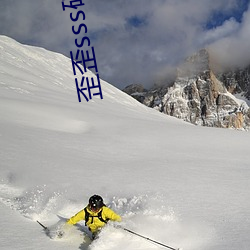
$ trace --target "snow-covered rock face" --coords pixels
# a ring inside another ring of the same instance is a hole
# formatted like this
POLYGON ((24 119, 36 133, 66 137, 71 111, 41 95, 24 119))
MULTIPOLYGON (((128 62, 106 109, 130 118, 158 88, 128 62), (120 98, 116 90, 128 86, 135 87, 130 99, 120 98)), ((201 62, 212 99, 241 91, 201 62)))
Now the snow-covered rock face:
MULTIPOLYGON (((248 87, 249 74, 245 71, 241 71, 237 73, 220 74, 221 78, 225 80, 225 83, 218 79, 217 75, 215 75, 210 66, 209 54, 207 50, 203 49, 194 55, 190 57, 181 65, 177 71, 177 76, 175 81, 172 86, 168 88, 154 89, 144 94, 144 98, 140 94, 140 100, 146 105, 154 108, 166 114, 179 118, 197 125, 216 127, 243 129, 248 129, 250 126, 250 110, 246 102, 237 98, 232 94, 242 92, 243 87, 248 87)), ((247 90, 245 95, 247 98, 247 90)))
POLYGON ((179 117, 194 124, 216 127, 233 128, 241 129, 244 128, 248 128, 250 124, 249 107, 245 102, 234 97, 227 89, 225 85, 220 81, 217 78, 211 69, 209 63, 209 55, 206 50, 202 50, 188 59, 179 69, 177 78, 174 84, 165 95, 162 101, 162 109, 164 113, 177 117, 179 117))
POLYGON ((223 73, 218 73, 218 79, 224 83, 230 93, 236 94, 239 93, 244 97, 250 100, 250 64, 249 66, 243 69, 229 70, 223 73))

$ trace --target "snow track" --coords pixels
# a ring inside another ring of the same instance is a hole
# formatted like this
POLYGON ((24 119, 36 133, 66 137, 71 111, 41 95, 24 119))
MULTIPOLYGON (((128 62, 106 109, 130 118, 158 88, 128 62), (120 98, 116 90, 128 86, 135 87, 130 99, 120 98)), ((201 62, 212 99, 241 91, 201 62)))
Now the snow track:
MULTIPOLYGON (((79 249, 86 250, 96 250, 103 249, 116 250, 122 247, 124 249, 139 249, 150 250, 163 248, 158 245, 120 229, 115 228, 111 222, 101 232, 98 239, 91 243, 87 234, 87 230, 82 222, 75 226, 67 230, 63 238, 59 240, 56 236, 56 231, 64 226, 65 220, 58 219, 57 214, 63 214, 69 217, 74 214, 77 208, 83 208, 81 203, 69 201, 64 197, 63 192, 59 193, 51 193, 48 187, 44 186, 40 187, 36 187, 27 191, 14 187, 9 184, 1 184, 0 185, 0 201, 12 210, 16 211, 24 217, 35 222, 37 220, 45 222, 51 231, 50 237, 59 242, 63 242, 68 245, 75 246, 79 243, 79 249)), ((164 196, 160 195, 148 195, 119 198, 115 197, 106 197, 108 206, 119 213, 123 218, 122 226, 157 241, 166 243, 177 248, 180 244, 190 246, 184 249, 192 249, 193 246, 201 243, 195 238, 199 232, 195 231, 183 232, 188 229, 184 222, 180 221, 178 216, 171 207, 166 206, 164 196), (189 243, 185 242, 187 238, 189 243)))

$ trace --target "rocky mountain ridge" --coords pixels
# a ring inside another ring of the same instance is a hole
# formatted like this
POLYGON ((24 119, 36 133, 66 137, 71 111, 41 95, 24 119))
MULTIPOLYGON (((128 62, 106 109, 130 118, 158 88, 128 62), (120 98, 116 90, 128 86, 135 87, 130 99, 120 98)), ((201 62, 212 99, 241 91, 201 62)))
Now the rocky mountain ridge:
POLYGON ((250 66, 246 68, 221 72, 216 72, 212 68, 210 57, 208 50, 203 49, 185 60, 185 62, 178 68, 175 81, 170 85, 155 86, 149 90, 144 89, 142 85, 138 85, 133 84, 122 90, 127 93, 145 105, 156 109, 164 113, 197 125, 216 127, 242 129, 250 129, 250 109, 247 103, 250 99, 250 66))

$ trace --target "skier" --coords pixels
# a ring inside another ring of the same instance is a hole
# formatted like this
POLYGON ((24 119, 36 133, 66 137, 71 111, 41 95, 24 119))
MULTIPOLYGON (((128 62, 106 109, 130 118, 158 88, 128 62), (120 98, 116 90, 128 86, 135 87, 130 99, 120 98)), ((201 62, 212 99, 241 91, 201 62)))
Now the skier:
POLYGON ((75 224, 81 220, 85 220, 85 224, 89 229, 92 233, 92 238, 94 239, 97 235, 102 227, 104 227, 106 223, 110 220, 119 222, 121 221, 121 217, 112 210, 110 208, 106 207, 101 196, 97 195, 94 195, 89 198, 89 203, 86 207, 70 218, 67 222, 67 224, 71 225, 75 224))

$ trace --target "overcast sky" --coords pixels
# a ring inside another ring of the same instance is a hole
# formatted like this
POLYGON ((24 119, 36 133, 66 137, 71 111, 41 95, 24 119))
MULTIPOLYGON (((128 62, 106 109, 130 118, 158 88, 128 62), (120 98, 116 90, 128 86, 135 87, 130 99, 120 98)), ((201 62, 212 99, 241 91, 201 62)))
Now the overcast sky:
MULTIPOLYGON (((219 60, 225 63, 250 63, 250 15, 249 0, 82 0, 86 4, 81 7, 85 14, 85 20, 80 20, 82 16, 79 17, 79 22, 73 22, 70 18, 71 11, 76 18, 77 10, 71 9, 63 11, 61 0, 0 0, 0 33, 11 37, 22 43, 39 46, 68 55, 71 50, 76 51, 75 39, 82 40, 84 28, 78 37, 72 33, 72 25, 77 30, 80 24, 84 23, 87 27, 87 35, 95 49, 99 74, 101 78, 120 88, 132 83, 141 83, 148 87, 154 83, 166 78, 169 71, 177 65, 182 60, 196 51, 205 47, 211 47, 219 60)), ((71 0, 65 0, 66 5, 71 0)))

